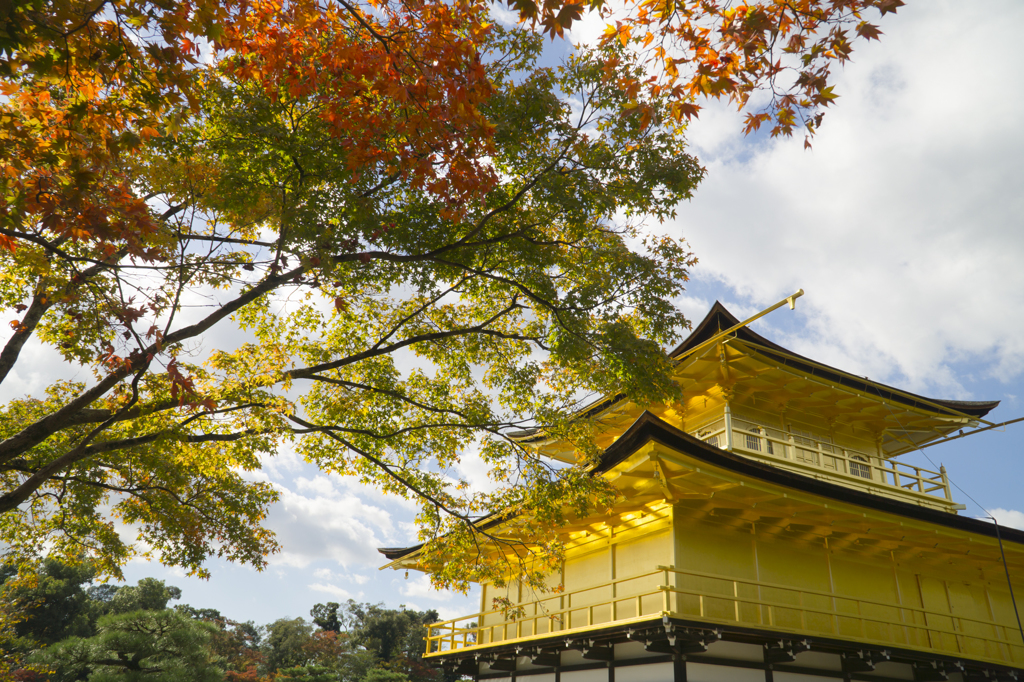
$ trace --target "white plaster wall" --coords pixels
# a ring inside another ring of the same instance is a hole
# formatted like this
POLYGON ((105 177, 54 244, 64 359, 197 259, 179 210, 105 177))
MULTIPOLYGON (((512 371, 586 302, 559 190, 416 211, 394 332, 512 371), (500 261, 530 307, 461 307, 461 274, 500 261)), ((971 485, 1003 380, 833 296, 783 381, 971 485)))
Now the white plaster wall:
POLYGON ((563 672, 560 675, 561 682, 607 682, 608 678, 608 672, 606 668, 592 670, 563 672))
POLYGON ((838 678, 803 674, 791 673, 787 672, 773 671, 773 678, 774 682, 837 682, 838 678))
POLYGON ((762 670, 739 668, 717 665, 702 664, 688 661, 687 666, 687 682, 765 682, 765 672, 762 670))
POLYGON ((876 664, 875 670, 871 672, 860 673, 869 676, 877 676, 900 680, 914 680, 912 665, 890 662, 881 662, 876 664))
POLYGON ((785 664, 790 666, 807 667, 827 670, 842 671, 842 661, 840 655, 811 651, 806 651, 796 655, 795 661, 785 664))
POLYGON ((690 660, 697 660, 701 656, 709 656, 717 658, 725 658, 737 660, 749 661, 759 663, 763 662, 763 648, 759 645, 736 642, 731 642, 719 640, 710 644, 706 653, 702 654, 694 654, 690 656, 690 660))
POLYGON ((615 669, 615 678, 616 682, 673 682, 674 678, 674 668, 671 662, 642 665, 635 666, 621 667, 615 669))

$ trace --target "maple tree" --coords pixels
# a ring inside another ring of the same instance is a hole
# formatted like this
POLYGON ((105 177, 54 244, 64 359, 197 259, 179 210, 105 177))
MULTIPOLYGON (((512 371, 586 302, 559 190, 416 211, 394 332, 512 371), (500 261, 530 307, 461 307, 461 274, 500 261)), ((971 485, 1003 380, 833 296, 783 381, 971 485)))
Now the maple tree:
POLYGON ((55 239, 86 241, 108 256, 119 251, 137 256, 155 255, 156 245, 149 243, 157 231, 157 223, 144 200, 132 191, 129 178, 120 167, 120 161, 139 148, 145 139, 159 134, 155 126, 166 127, 197 107, 190 80, 198 59, 197 37, 216 38, 232 5, 216 2, 155 3, 133 0, 115 2, 31 0, 6 4, 0 15, 0 91, 5 97, 0 109, 0 138, 3 142, 3 191, 0 195, 0 248, 15 249, 19 243, 32 240, 32 231, 41 226, 55 239))
MULTIPOLYGON (((746 113, 745 130, 749 134, 770 122, 772 136, 789 136, 802 127, 805 132, 805 148, 820 125, 826 108, 838 97, 831 82, 831 68, 849 61, 855 40, 878 40, 882 31, 866 17, 876 11, 883 16, 903 6, 902 0, 763 0, 737 3, 700 0, 626 0, 626 7, 632 10, 621 18, 597 2, 610 20, 602 39, 606 42, 618 41, 635 49, 649 66, 643 78, 620 79, 619 86, 633 93, 642 90, 673 100, 671 114, 676 121, 689 120, 700 112, 699 98, 731 99, 741 110, 764 92, 768 97, 754 100, 760 108, 746 113)), ((551 15, 556 4, 545 14, 545 21, 558 23, 551 15)), ((640 114, 650 116, 641 105, 640 114)), ((572 5, 563 5, 560 14, 572 5)))
MULTIPOLYGON (((775 51, 794 55, 800 64, 793 85, 748 122, 748 128, 774 117, 777 133, 789 133, 802 115, 812 131, 831 98, 827 65, 849 58, 848 26, 865 39, 877 36, 862 12, 894 9, 899 0, 778 0, 739 6, 710 2, 636 3, 591 50, 581 47, 561 68, 538 67, 543 41, 531 30, 494 27, 483 2, 202 0, 160 4, 141 0, 35 1, 4 9, 1 42, 3 172, 0 205, 0 305, 14 312, 0 359, 0 386, 16 377, 34 343, 54 348, 75 378, 52 381, 44 395, 8 400, 0 424, 0 538, 17 556, 92 554, 110 575, 139 550, 203 575, 203 561, 213 554, 261 566, 278 544, 262 523, 277 492, 256 474, 263 460, 288 443, 319 467, 419 501, 425 556, 461 556, 474 557, 478 519, 494 511, 528 511, 533 520, 517 541, 555 562, 561 550, 550 538, 565 513, 609 494, 584 469, 539 460, 509 435, 523 426, 542 427, 593 453, 589 423, 572 418, 582 395, 623 392, 642 403, 674 392, 663 350, 686 322, 672 304, 694 260, 680 241, 644 237, 642 221, 668 217, 704 172, 685 151, 681 124, 697 111, 696 95, 731 96, 741 105, 761 86, 777 93, 787 68, 775 51), (475 492, 454 473, 459 457, 472 448, 492 467, 495 491, 475 492), (203 346, 203 335, 236 332, 246 339, 235 347, 203 346), (134 528, 145 549, 126 541, 118 523, 134 528)), ((551 1, 512 3, 524 18, 560 35, 584 10, 608 8, 551 1)), ((470 560, 437 562, 436 582, 458 586, 508 570, 470 560)))
MULTIPOLYGON (((624 94, 604 79, 601 61, 583 54, 561 69, 535 67, 542 41, 528 32, 493 29, 487 75, 492 91, 478 108, 491 133, 472 169, 446 165, 442 150, 425 169, 395 170, 386 152, 403 153, 404 134, 379 125, 381 162, 366 160, 366 148, 340 144, 330 97, 245 73, 245 55, 224 61, 202 84, 201 116, 152 141, 126 168, 137 190, 164 214, 157 236, 171 245, 161 257, 98 258, 88 241, 43 242, 4 252, 0 284, 11 301, 30 294, 18 326, 59 350, 66 362, 94 368, 92 380, 54 382, 46 396, 9 401, 0 428, 5 493, 0 498, 0 534, 13 550, 31 554, 49 542, 53 553, 93 552, 104 570, 115 573, 133 550, 119 535, 112 519, 131 525, 163 560, 199 572, 210 553, 261 565, 277 543, 260 524, 277 492, 248 474, 287 440, 326 471, 352 474, 395 494, 421 497, 421 522, 431 533, 468 532, 468 523, 493 506, 536 505, 555 523, 566 499, 581 505, 593 483, 581 471, 552 469, 507 438, 507 431, 534 420, 556 429, 578 387, 605 392, 626 386, 640 399, 659 396, 671 387, 661 347, 684 321, 669 300, 679 292, 690 258, 679 242, 650 238, 634 252, 626 246, 645 216, 667 217, 703 172, 672 130, 619 116, 624 94), (466 447, 478 447, 503 483, 498 493, 474 496, 449 474, 466 447), (219 324, 240 327, 250 339, 236 348, 215 348, 194 361, 190 344, 219 324), (447 185, 475 179, 484 184, 454 205, 447 185), (575 110, 556 90, 579 93, 585 105, 575 110), (291 398, 287 389, 301 383, 304 395, 291 398)), ((326 42, 321 48, 333 59, 342 53, 326 42)))

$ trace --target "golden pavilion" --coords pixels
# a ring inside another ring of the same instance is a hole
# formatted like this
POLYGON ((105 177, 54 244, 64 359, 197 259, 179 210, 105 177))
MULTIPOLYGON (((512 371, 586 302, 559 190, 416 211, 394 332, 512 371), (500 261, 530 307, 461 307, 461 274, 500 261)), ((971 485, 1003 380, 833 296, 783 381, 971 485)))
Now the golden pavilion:
MULTIPOLYGON (((606 428, 603 455, 592 475, 603 476, 622 493, 614 510, 574 519, 564 530, 565 562, 552 581, 565 591, 537 594, 519 590, 516 614, 486 609, 500 591, 483 584, 480 612, 432 625, 426 644, 427 658, 455 673, 496 682, 805 682, 848 680, 1024 680, 1024 639, 1013 596, 1024 600, 1024 532, 958 514, 945 469, 929 470, 902 462, 899 456, 991 424, 983 419, 998 402, 963 402, 922 397, 803 357, 759 336, 718 303, 673 354, 683 397, 680 403, 639 406, 617 397, 602 401, 593 412, 606 428)), ((523 438, 544 455, 571 462, 572 451, 535 433, 523 438)), ((395 568, 417 569, 417 548, 381 550, 395 568)))

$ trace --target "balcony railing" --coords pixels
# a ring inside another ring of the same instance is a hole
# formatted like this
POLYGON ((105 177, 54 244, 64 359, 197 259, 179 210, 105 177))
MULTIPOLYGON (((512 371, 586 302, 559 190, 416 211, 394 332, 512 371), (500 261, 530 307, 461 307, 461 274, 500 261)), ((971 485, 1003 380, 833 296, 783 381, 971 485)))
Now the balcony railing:
POLYGON ((731 428, 727 428, 727 418, 718 419, 695 430, 692 434, 712 445, 769 462, 800 473, 830 480, 845 485, 900 498, 923 505, 950 510, 963 507, 953 503, 947 476, 943 467, 937 472, 890 459, 886 459, 811 437, 790 433, 743 418, 733 416, 728 418, 731 428))
POLYGON ((578 631, 596 625, 654 617, 669 610, 668 594, 662 590, 664 571, 660 569, 651 572, 598 584, 571 592, 546 595, 529 604, 519 606, 519 612, 511 615, 499 610, 488 611, 430 625, 427 640, 427 654, 436 653, 558 633, 578 631))
POLYGON ((840 638, 890 646, 899 646, 1012 664, 1024 663, 1024 643, 1015 625, 961 616, 892 602, 863 599, 771 583, 675 569, 671 566, 658 566, 655 571, 560 594, 552 594, 520 607, 518 613, 509 617, 501 611, 483 612, 429 625, 425 655, 434 656, 456 651, 581 633, 591 628, 648 620, 665 615, 715 624, 732 624, 769 630, 840 638))

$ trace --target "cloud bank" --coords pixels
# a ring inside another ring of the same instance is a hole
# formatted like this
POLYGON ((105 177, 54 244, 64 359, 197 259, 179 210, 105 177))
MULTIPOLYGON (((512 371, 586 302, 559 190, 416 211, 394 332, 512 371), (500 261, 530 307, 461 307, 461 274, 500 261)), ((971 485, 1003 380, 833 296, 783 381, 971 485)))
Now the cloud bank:
POLYGON ((858 46, 854 59, 837 78, 838 105, 829 111, 811 152, 804 151, 797 140, 743 139, 739 115, 714 106, 689 130, 693 149, 709 171, 693 202, 681 207, 679 218, 665 229, 688 240, 701 260, 693 275, 708 286, 729 288, 740 300, 768 305, 802 287, 808 293, 801 303, 806 327, 797 338, 772 338, 825 362, 919 390, 934 390, 952 397, 968 397, 954 364, 983 358, 987 375, 1009 380, 1024 371, 1024 317, 1013 313, 1024 308, 1024 194, 1019 186, 1024 175, 1024 93, 1009 84, 1024 83, 1024 63, 1016 54, 1016 30, 1024 21, 1024 5, 1011 0, 969 3, 936 0, 903 7, 895 18, 885 17, 883 42, 858 46))

